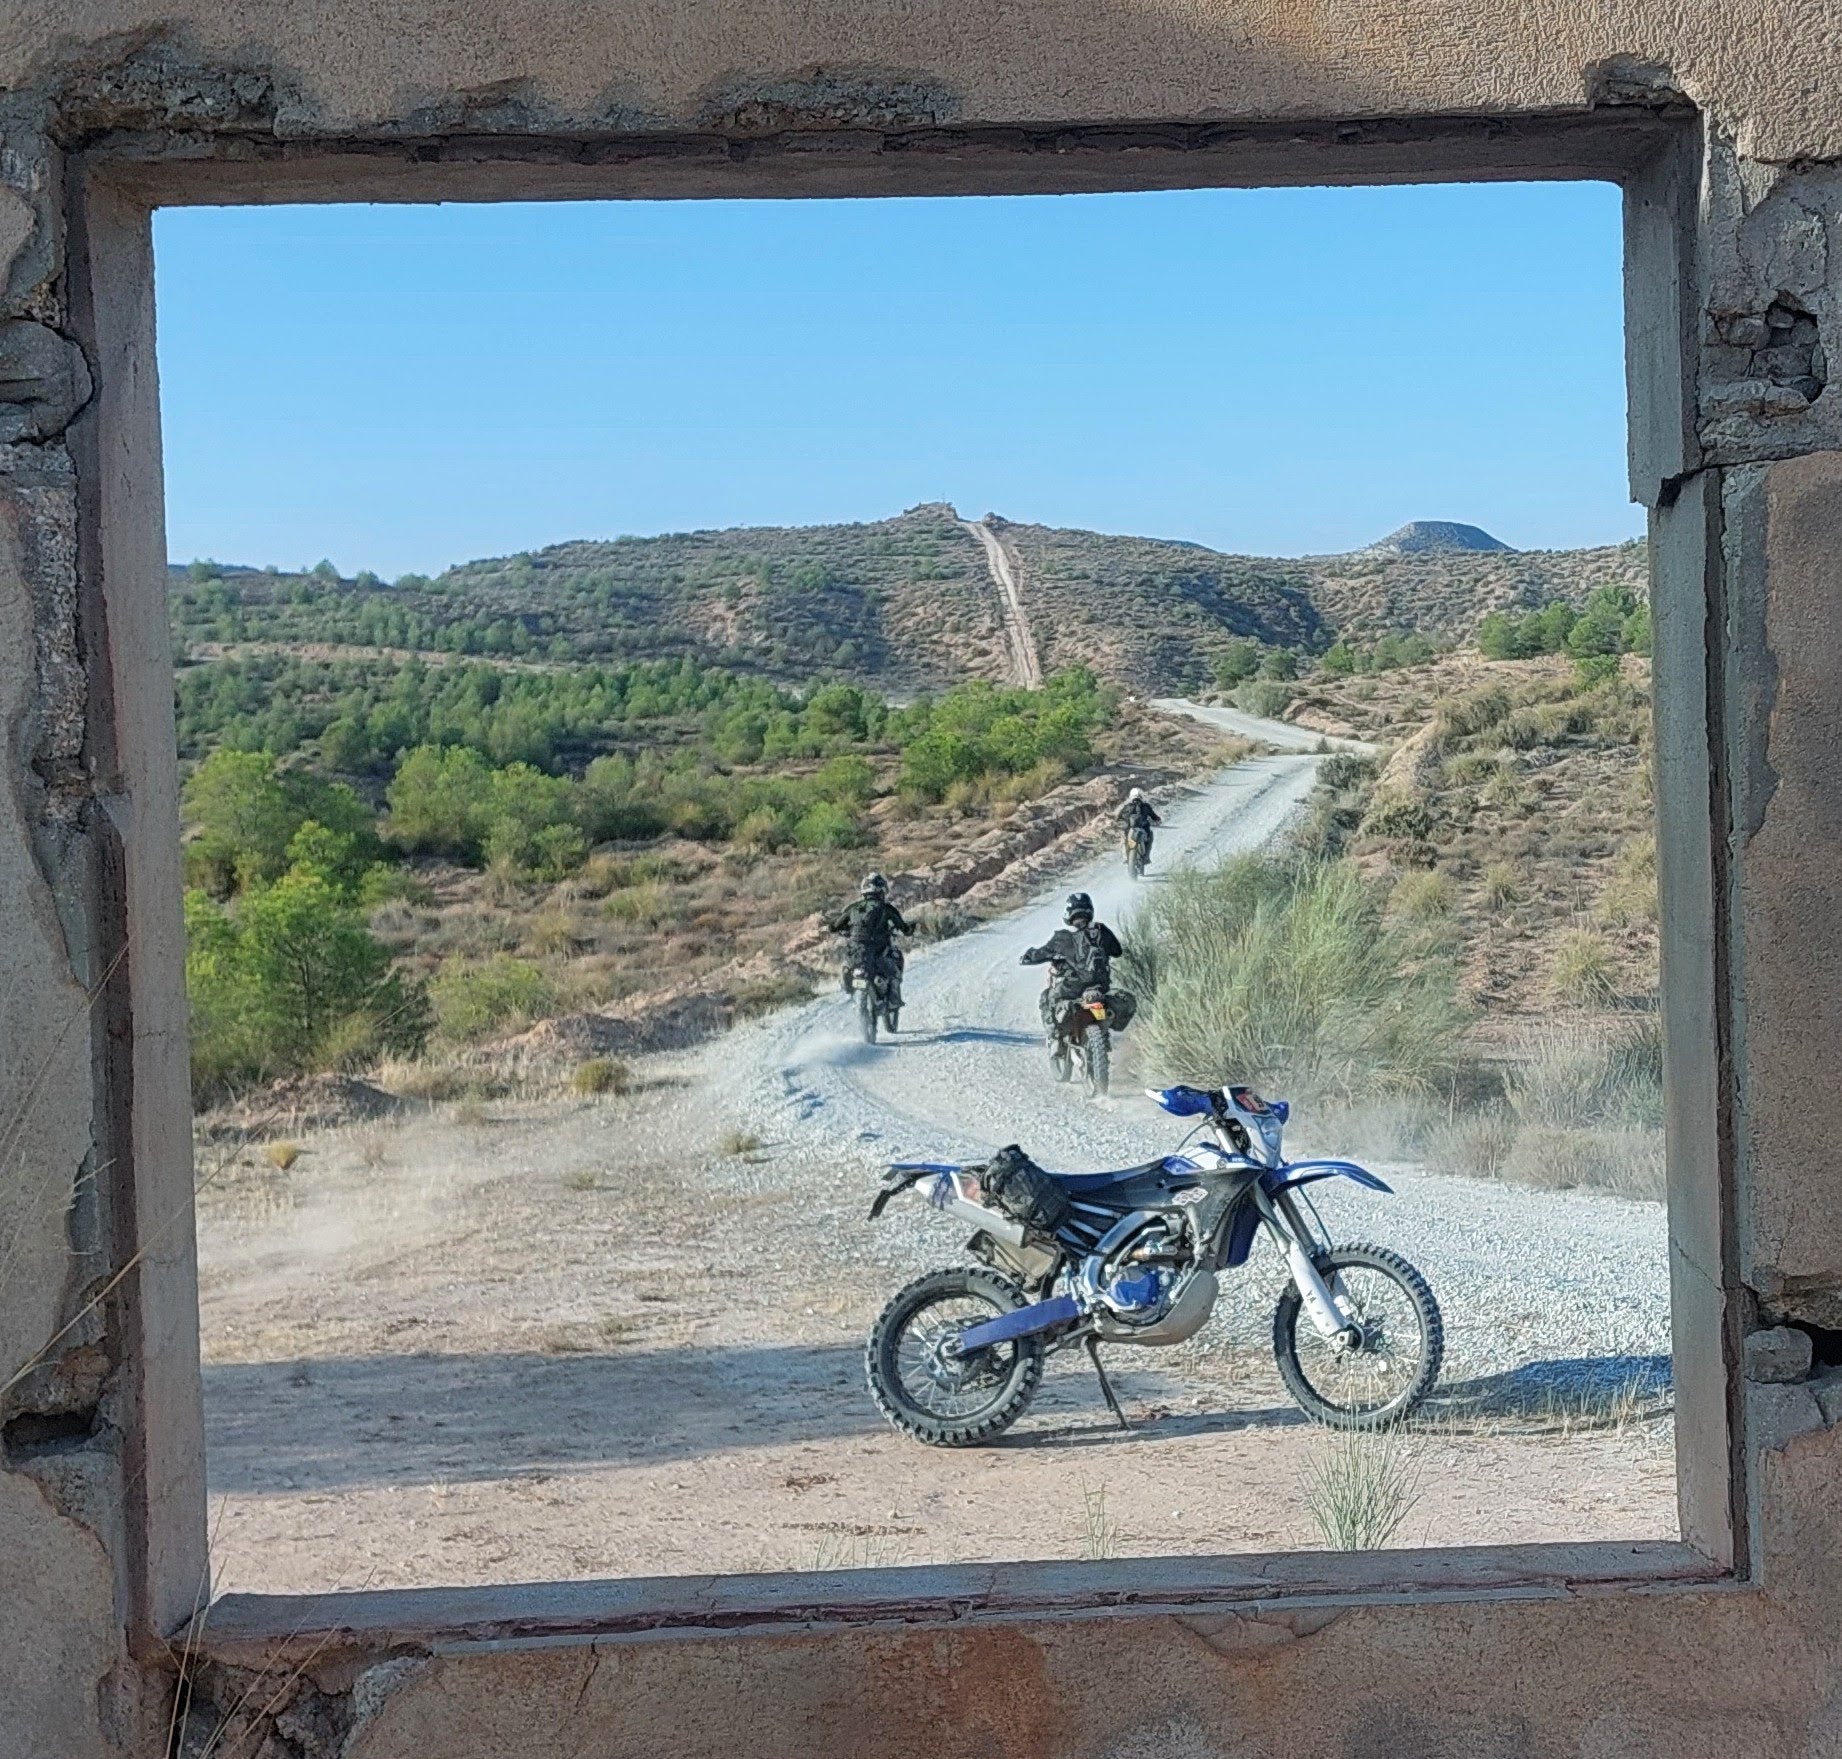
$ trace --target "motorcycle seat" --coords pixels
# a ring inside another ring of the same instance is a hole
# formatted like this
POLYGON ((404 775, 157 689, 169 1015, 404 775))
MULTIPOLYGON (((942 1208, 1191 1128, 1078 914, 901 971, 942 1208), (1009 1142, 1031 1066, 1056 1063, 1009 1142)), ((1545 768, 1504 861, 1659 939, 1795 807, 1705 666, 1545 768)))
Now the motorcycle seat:
POLYGON ((1073 1173, 1049 1171, 1049 1175, 1067 1192, 1099 1191, 1146 1176, 1164 1172, 1169 1164, 1169 1157, 1159 1157, 1151 1161, 1123 1169, 1092 1173, 1073 1173))

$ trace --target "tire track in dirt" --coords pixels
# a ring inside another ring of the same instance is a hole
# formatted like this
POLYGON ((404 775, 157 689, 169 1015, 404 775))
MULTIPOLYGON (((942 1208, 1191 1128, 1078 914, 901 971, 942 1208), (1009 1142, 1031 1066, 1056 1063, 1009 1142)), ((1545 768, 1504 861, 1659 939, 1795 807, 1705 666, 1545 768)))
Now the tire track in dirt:
POLYGON ((986 520, 960 522, 983 546, 992 581, 998 590, 1003 608, 1005 634, 1011 657, 1012 683, 1028 688, 1040 688, 1043 682, 1042 667, 1018 587, 1016 559, 986 520))

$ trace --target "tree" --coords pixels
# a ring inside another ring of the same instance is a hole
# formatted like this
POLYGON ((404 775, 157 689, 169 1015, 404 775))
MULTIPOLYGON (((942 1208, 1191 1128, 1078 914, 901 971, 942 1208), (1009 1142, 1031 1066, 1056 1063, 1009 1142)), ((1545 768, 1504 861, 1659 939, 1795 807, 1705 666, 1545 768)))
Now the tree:
POLYGON ((430 1020, 424 992, 392 969, 390 954, 369 933, 360 914, 321 874, 301 864, 270 885, 255 885, 230 906, 220 905, 199 889, 186 894, 188 988, 192 1011, 194 1080, 206 1088, 245 1078, 293 1074, 388 1050, 414 1054, 426 1039, 430 1020))
POLYGON ((283 869, 288 842, 303 820, 276 774, 276 760, 267 753, 218 749, 203 761, 187 781, 181 798, 185 817, 197 830, 189 851, 194 865, 221 890, 274 877, 283 869))
POLYGON ((1625 619, 1622 630, 1622 643, 1625 651, 1649 656, 1653 646, 1653 634, 1650 609, 1647 604, 1640 604, 1633 609, 1625 619))
POLYGON ((1297 678, 1298 668, 1296 656, 1290 649, 1276 647, 1268 650, 1260 663, 1260 677, 1271 680, 1288 681, 1297 678))
POLYGON ((1322 669, 1328 674, 1340 676, 1353 674, 1357 669, 1357 654, 1345 641, 1339 640, 1326 651, 1320 661, 1322 669))
POLYGON ((1218 681, 1225 690, 1255 675, 1260 668, 1260 648, 1258 643, 1248 639, 1240 639, 1230 643, 1218 661, 1215 670, 1218 681))
POLYGON ((1487 660, 1504 661, 1523 657, 1523 645, 1519 623, 1503 611, 1492 611, 1483 618, 1478 627, 1477 640, 1479 651, 1487 660))
POLYGON ((422 745, 407 753, 386 793, 390 839, 409 851, 444 854, 464 859, 477 859, 486 827, 486 796, 492 772, 484 758, 467 746, 443 747, 422 745))

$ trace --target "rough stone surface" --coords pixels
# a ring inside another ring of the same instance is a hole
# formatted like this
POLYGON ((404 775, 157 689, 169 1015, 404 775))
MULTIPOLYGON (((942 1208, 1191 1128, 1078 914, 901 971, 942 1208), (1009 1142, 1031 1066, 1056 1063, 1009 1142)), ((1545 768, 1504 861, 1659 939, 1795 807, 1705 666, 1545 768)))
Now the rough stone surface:
POLYGON ((1775 1327, 1749 1333, 1745 1341, 1744 1368, 1747 1380, 1760 1383, 1790 1384, 1804 1381, 1809 1375, 1813 1359, 1812 1339, 1807 1332, 1787 1327, 1775 1327))
POLYGON ((161 1755, 168 1724, 153 1632, 202 1587, 182 1533, 203 1508, 188 1400, 185 1229, 128 1265, 140 1178, 184 1172, 176 862, 149 856, 173 816, 146 226, 120 162, 156 163, 167 196, 209 168, 244 199, 426 193, 503 196, 618 192, 632 166, 675 167, 673 194, 748 193, 757 166, 802 166, 807 188, 1100 187, 1160 154, 1204 153, 1205 172, 1351 181, 1402 174, 1390 141, 1419 141, 1409 173, 1464 172, 1478 152, 1523 140, 1528 164, 1572 172, 1554 118, 1681 119, 1681 142, 1631 207, 1634 479, 1657 510, 1660 647, 1696 710, 1659 710, 1668 938, 1670 1023, 1694 1034, 1676 1062, 1670 1115, 1685 1517, 1696 1544, 1743 1567, 1744 1585, 1591 1587, 1506 1557, 1490 1580, 1425 1605, 1400 1592, 1279 1612, 1117 1618, 926 1609, 871 1623, 680 1630, 601 1642, 330 1638, 308 1660, 203 1663, 180 1750, 209 1751, 221 1711, 259 1759, 785 1754, 1396 1759, 1830 1758, 1842 1750, 1842 1403, 1833 1375, 1787 1380, 1797 1343, 1740 1338, 1754 1318, 1842 1328, 1842 863, 1841 393, 1842 37, 1824 0, 1750 10, 1709 0, 1612 0, 1598 7, 1273 0, 951 0, 870 8, 840 0, 478 0, 15 0, 0 20, 0 630, 0 999, 0 1755, 161 1755), (158 1414, 138 1395, 164 1373, 158 1414))
POLYGON ((91 394, 91 377, 78 347, 45 325, 24 318, 0 323, 0 444, 22 441, 41 441, 61 434, 91 394))

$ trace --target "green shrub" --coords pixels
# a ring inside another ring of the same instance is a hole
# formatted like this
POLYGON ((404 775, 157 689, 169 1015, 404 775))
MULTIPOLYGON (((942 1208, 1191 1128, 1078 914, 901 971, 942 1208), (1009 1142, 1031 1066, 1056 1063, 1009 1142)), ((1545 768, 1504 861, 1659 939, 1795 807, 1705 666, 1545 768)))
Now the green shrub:
POLYGON ((1265 675, 1240 684, 1231 692, 1234 705, 1245 713, 1268 719, 1280 719, 1291 704, 1293 693, 1289 684, 1265 675))
POLYGON ((849 848, 864 843, 865 836, 855 816, 844 807, 829 800, 822 800, 809 807, 793 828, 793 840, 800 848, 813 850, 849 848))
POLYGON ((1551 976, 1556 992, 1564 1002, 1580 1007, 1604 1007, 1617 999, 1618 990, 1616 966, 1603 936, 1590 929, 1575 929, 1563 935, 1557 944, 1551 964, 1551 976))
POLYGON ((484 964, 464 965, 452 962, 444 965, 431 987, 435 1021, 443 1036, 452 1040, 465 1040, 538 1018, 554 1006, 555 992, 548 976, 536 966, 502 953, 484 964))
POLYGON ((270 1078, 359 1061, 385 1051, 414 1054, 428 1033, 427 1003, 420 987, 394 971, 389 951, 370 932, 360 911, 319 874, 297 866, 270 885, 253 884, 227 906, 197 888, 186 893, 187 965, 195 1091, 203 1098, 241 1080, 270 1078))
POLYGON ((1524 895, 1522 882, 1514 864, 1506 861, 1489 863, 1482 873, 1482 889, 1485 902, 1494 908, 1500 908, 1519 902, 1524 895))
POLYGON ((1399 878, 1389 895, 1389 912, 1407 921, 1424 922, 1442 919, 1450 915, 1455 905, 1454 889, 1448 877, 1436 869, 1410 871, 1399 878))
POLYGON ((1422 938, 1388 926, 1377 894, 1348 862, 1290 863, 1250 855, 1208 873, 1175 872, 1129 926, 1127 970, 1147 1002, 1141 1035, 1158 1077, 1218 1086, 1228 1081, 1282 1079, 1321 1093, 1435 1085, 1448 1073, 1463 1015, 1453 998, 1451 972, 1426 958, 1422 938))
POLYGON ((585 1061, 577 1066, 572 1075, 570 1086, 577 1095, 594 1096, 626 1093, 631 1084, 631 1072, 627 1064, 604 1057, 597 1057, 585 1061))

